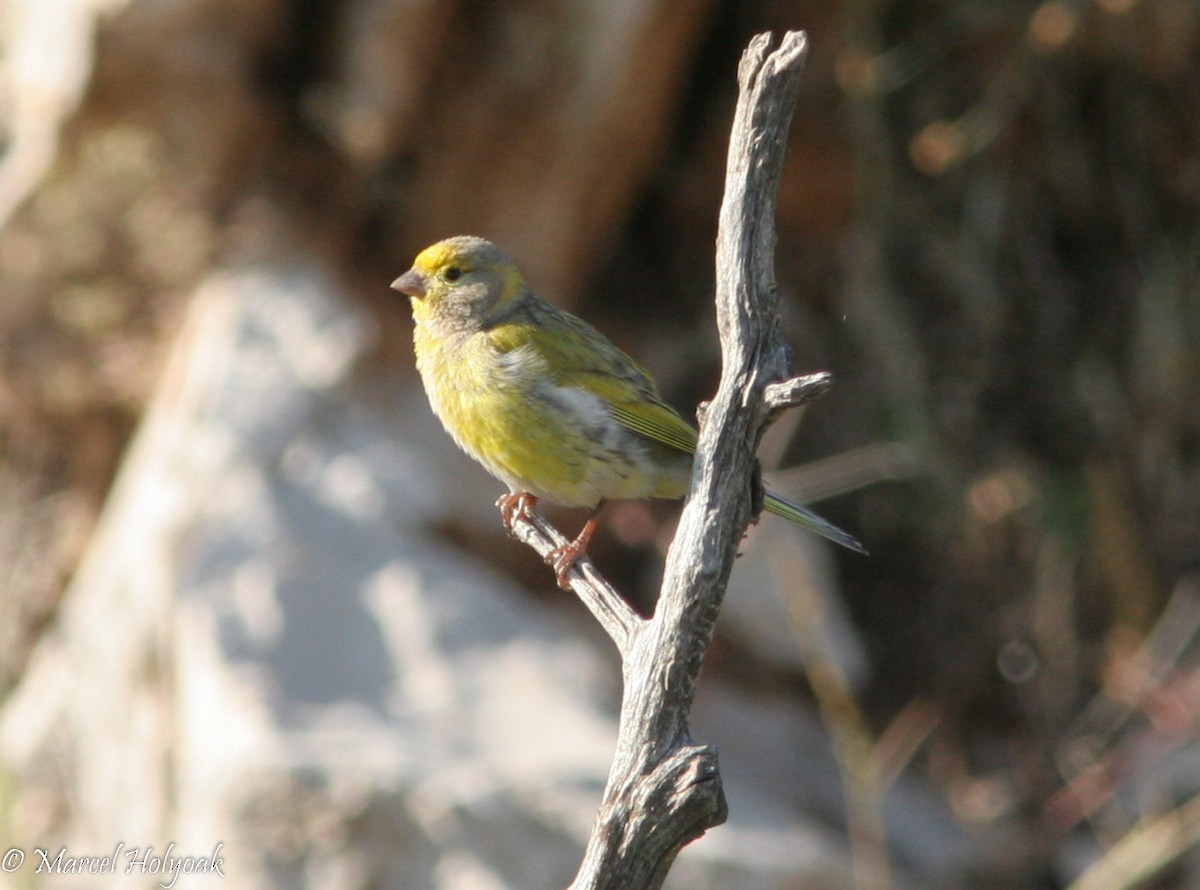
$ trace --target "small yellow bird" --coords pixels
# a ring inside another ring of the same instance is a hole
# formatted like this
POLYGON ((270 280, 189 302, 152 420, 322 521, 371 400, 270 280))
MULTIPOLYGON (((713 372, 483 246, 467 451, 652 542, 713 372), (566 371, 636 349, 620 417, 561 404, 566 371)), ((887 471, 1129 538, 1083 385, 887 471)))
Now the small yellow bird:
MULTIPOLYGON (((391 283, 394 289, 410 297, 415 321, 414 340, 417 366, 432 409, 456 443, 510 489, 496 501, 507 531, 542 498, 564 506, 594 508, 578 536, 546 557, 563 589, 567 589, 569 568, 586 551, 600 509, 608 498, 683 498, 689 487, 697 430, 661 399, 650 375, 588 323, 541 300, 530 290, 510 256, 483 238, 460 236, 441 241, 420 252, 410 270, 391 283)), ((845 547, 865 553, 858 540, 810 511, 767 490, 763 507, 845 547)))

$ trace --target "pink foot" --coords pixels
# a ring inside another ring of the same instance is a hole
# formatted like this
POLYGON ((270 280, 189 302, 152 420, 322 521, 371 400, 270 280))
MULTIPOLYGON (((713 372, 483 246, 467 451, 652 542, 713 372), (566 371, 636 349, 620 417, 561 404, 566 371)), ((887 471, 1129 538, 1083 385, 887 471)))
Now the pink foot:
POLYGON ((500 496, 495 503, 500 510, 502 523, 508 535, 513 535, 513 525, 518 518, 529 519, 537 502, 537 497, 528 492, 509 492, 500 496))

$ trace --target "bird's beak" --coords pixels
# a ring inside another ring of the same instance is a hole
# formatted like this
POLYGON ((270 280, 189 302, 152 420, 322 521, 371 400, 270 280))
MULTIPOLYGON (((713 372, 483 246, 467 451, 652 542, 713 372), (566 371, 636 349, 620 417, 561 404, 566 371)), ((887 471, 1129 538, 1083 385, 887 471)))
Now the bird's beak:
POLYGON ((391 283, 391 288, 412 297, 421 298, 426 295, 426 285, 425 278, 415 269, 411 269, 391 283))

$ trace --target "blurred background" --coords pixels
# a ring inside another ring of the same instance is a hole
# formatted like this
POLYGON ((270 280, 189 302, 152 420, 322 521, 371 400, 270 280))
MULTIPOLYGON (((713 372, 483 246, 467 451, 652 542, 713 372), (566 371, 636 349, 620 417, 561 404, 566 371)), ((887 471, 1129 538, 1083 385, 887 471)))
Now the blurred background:
MULTIPOLYGON (((431 418, 412 365, 410 313, 388 285, 425 245, 452 234, 482 234, 509 250, 541 296, 585 316, 649 369, 685 417, 714 389, 719 366, 712 301, 713 250, 740 51, 757 31, 806 28, 810 44, 779 200, 777 269, 795 370, 832 370, 832 394, 774 427, 761 453, 778 486, 857 535, 872 553, 866 560, 765 520, 749 534, 701 684, 694 736, 719 745, 732 820, 687 850, 673 872, 674 887, 1186 888, 1200 880, 1200 302, 1200 7, 1192 0, 790 0, 456 0, 10 0, 0 5, 0 844, 105 855, 119 842, 201 856, 224 844, 226 886, 553 887, 573 876, 611 756, 620 675, 610 645, 529 550, 505 538, 492 504, 501 487, 457 451, 431 418)), ((591 551, 600 568, 641 610, 651 611, 676 505, 612 504, 591 551)), ((31 859, 0 886, 35 886, 31 859)), ((582 516, 549 513, 569 533, 582 516)))

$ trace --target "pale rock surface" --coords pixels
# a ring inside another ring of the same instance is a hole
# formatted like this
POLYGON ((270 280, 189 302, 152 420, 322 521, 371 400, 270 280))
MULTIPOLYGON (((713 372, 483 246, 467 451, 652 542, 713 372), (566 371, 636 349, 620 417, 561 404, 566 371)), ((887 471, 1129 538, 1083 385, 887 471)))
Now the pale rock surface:
MULTIPOLYGON (((195 294, 184 330, 55 626, 0 715, 0 769, 13 789, 6 841, 83 855, 174 843, 174 856, 207 855, 221 843, 223 882, 183 875, 178 886, 260 887, 531 888, 563 886, 575 872, 611 759, 618 672, 608 642, 581 628, 566 609, 540 608, 498 576, 422 530, 451 473, 488 503, 464 458, 438 462, 448 451, 430 417, 397 382, 396 411, 380 411, 352 373, 373 335, 373 324, 346 304, 320 269, 260 267, 215 274, 195 294)), ((763 888, 849 886, 849 867, 836 831, 838 780, 821 731, 800 707, 746 700, 733 688, 702 684, 695 734, 720 744, 732 821, 684 851, 668 886, 763 888)), ((145 886, 146 879, 70 875, 45 880, 51 887, 145 886)), ((919 871, 942 872, 958 853, 933 845, 919 871)), ((25 886, 19 873, 0 876, 0 886, 25 886)))
MULTIPOLYGON (((549 887, 564 884, 574 872, 611 756, 615 672, 610 655, 467 558, 422 533, 418 520, 437 495, 437 472, 404 432, 403 414, 374 416, 354 392, 352 368, 372 334, 370 325, 340 302, 313 269, 263 269, 216 275, 196 294, 187 325, 60 616, 0 720, 0 756, 17 789, 12 818, 17 842, 86 855, 174 842, 176 855, 204 855, 223 842, 225 886, 549 887)), ((63 884, 108 886, 113 879, 64 875, 63 884)))
POLYGON ((370 326, 329 295, 319 276, 297 271, 248 270, 215 277, 197 295, 179 347, 116 486, 97 536, 67 598, 58 628, 45 642, 0 720, 0 756, 20 788, 13 819, 23 842, 87 853, 175 842, 177 855, 206 853, 222 841, 227 886, 551 886, 570 877, 611 752, 612 721, 596 701, 612 697, 611 671, 601 656, 461 555, 422 535, 415 523, 422 500, 420 458, 407 452, 402 429, 376 428, 349 391, 349 371, 366 342, 370 326))

